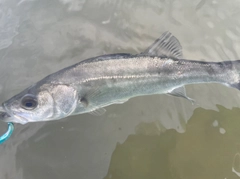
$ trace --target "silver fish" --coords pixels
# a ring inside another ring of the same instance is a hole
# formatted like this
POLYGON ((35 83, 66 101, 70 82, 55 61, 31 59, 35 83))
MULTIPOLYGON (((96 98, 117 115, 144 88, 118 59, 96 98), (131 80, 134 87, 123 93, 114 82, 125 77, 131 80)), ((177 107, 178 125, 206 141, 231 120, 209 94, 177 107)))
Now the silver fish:
POLYGON ((200 83, 220 83, 235 88, 240 89, 239 81, 240 79, 240 61, 207 62, 188 60, 183 59, 181 46, 178 40, 169 32, 166 32, 147 49, 143 53, 135 55, 127 54, 113 54, 100 56, 88 59, 69 67, 63 69, 46 77, 5 102, 2 105, 0 118, 4 121, 24 124, 30 122, 35 122, 55 120, 67 117, 67 116, 85 113, 90 113, 96 115, 102 115, 105 111, 104 107, 113 104, 126 102, 130 98, 143 95, 162 94, 168 94, 185 98, 193 102, 194 100, 188 97, 185 90, 184 85, 200 83))

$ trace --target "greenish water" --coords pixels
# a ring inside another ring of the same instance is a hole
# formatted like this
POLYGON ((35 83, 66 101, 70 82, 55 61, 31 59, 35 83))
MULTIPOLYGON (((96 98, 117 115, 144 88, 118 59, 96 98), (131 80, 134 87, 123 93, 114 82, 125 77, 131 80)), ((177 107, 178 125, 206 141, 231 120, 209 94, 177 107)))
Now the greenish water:
POLYGON ((239 117, 240 109, 236 108, 229 110, 221 106, 218 106, 219 112, 199 108, 195 110, 186 127, 186 132, 182 134, 178 133, 174 130, 170 130, 163 132, 159 130, 157 123, 142 123, 136 126, 136 134, 129 135, 127 139, 122 144, 118 143, 111 157, 110 165, 107 176, 103 179, 130 179, 135 178, 142 179, 149 178, 153 179, 157 178, 178 179, 182 178, 189 179, 193 178, 198 179, 226 178, 237 179, 238 177, 236 173, 240 174, 240 144, 239 140, 240 132, 239 128, 240 124, 239 117), (214 126, 214 120, 218 121, 218 126, 214 126))
MULTIPOLYGON (((13 135, 7 142, 0 146, 0 179, 111 179, 211 179, 234 179, 240 177, 240 144, 239 140, 240 122, 240 91, 217 84, 200 84, 187 86, 187 95, 196 100, 197 105, 193 105, 187 100, 165 95, 144 96, 132 99, 122 105, 112 105, 106 108, 107 112, 102 116, 98 117, 86 114, 69 117, 58 121, 33 123, 24 125, 16 125, 13 135)), ((216 1, 196 0, 169 1, 161 0, 110 0, 0 0, 0 101, 2 102, 49 74, 90 57, 106 54, 117 53, 128 53, 137 54, 143 51, 165 31, 169 31, 178 38, 183 48, 183 54, 186 59, 209 61, 239 60, 240 44, 240 4, 238 0, 227 1, 221 0, 216 1)), ((0 133, 6 131, 7 124, 0 122, 0 133)))

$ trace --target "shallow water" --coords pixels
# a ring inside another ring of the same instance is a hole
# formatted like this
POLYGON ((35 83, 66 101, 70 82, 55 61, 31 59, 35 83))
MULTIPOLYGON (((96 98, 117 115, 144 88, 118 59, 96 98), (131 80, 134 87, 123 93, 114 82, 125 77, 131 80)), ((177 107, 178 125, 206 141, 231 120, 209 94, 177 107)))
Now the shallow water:
MULTIPOLYGON (((64 179, 68 178, 95 179, 132 179, 136 178, 193 179, 210 179, 214 178, 233 179, 240 177, 240 122, 239 118, 240 108, 240 93, 236 90, 215 84, 187 85, 187 94, 196 100, 197 105, 192 106, 189 101, 165 95, 145 96, 132 99, 121 105, 113 105, 106 108, 107 112, 102 116, 98 117, 87 114, 70 117, 59 121, 21 125, 16 125, 16 129, 10 140, 0 146, 0 179, 64 179)), ((3 101, 35 82, 60 69, 90 57, 105 54, 124 52, 136 54, 144 50, 165 31, 170 31, 178 38, 182 45, 185 58, 208 61, 218 61, 239 59, 240 43, 240 1, 234 0, 230 2, 222 0, 217 1, 195 0, 176 1, 138 0, 109 1, 105 0, 92 1, 82 0, 40 0, 0 0, 0 55, 1 59, 0 72, 0 101, 3 101)), ((7 124, 1 122, 0 131, 5 131, 7 124)))

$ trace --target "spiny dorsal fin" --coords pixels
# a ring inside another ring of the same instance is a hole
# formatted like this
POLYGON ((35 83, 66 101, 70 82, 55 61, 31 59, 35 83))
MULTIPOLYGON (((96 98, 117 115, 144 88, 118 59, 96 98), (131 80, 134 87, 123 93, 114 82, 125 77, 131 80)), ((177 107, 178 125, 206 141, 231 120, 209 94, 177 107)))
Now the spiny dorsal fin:
POLYGON ((161 37, 156 40, 149 48, 145 50, 142 54, 147 54, 151 55, 164 56, 170 57, 177 58, 181 59, 183 57, 182 53, 182 49, 181 45, 176 37, 175 37, 169 32, 164 32, 161 36, 161 37))

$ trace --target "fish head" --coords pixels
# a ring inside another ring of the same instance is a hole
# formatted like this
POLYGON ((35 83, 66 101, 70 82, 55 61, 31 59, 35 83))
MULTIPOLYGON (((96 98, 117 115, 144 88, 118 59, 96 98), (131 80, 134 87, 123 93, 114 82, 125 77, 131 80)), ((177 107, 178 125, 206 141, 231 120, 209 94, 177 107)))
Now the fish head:
POLYGON ((76 96, 76 91, 71 87, 64 85, 52 85, 46 84, 48 85, 34 85, 30 87, 6 101, 2 104, 2 108, 0 108, 0 121, 1 119, 5 122, 11 122, 24 124, 30 122, 36 122, 54 120, 62 118, 68 116, 75 106, 77 101, 76 96))

